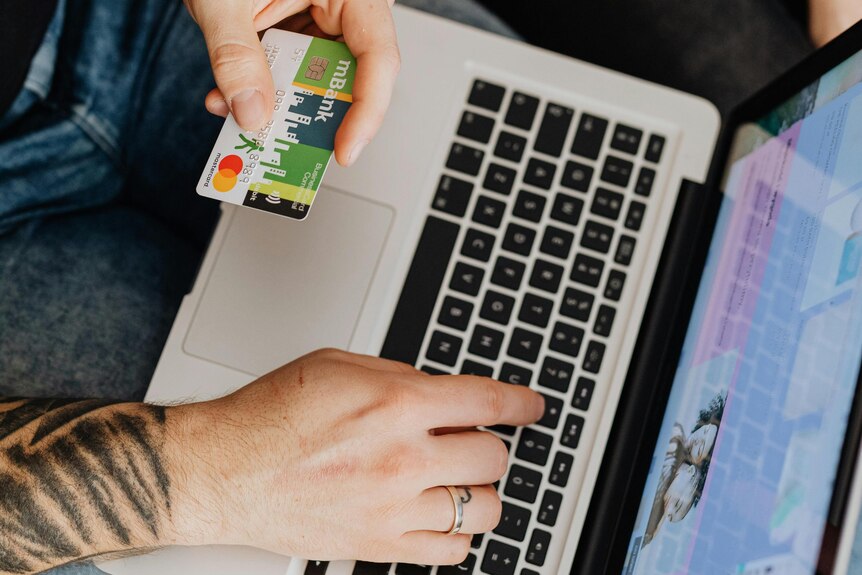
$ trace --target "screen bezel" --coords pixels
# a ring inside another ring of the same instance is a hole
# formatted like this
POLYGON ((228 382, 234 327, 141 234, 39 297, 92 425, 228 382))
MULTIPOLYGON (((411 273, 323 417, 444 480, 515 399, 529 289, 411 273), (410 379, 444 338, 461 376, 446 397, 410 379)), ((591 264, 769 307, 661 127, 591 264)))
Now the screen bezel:
MULTIPOLYGON (((621 399, 575 558, 570 571, 572 575, 583 573, 622 574, 654 450, 675 375, 723 197, 720 185, 724 176, 734 136, 739 126, 759 119, 862 49, 862 26, 860 22, 791 69, 733 110, 727 118, 717 144, 705 186, 700 190, 692 182, 684 182, 663 253, 621 399)), ((862 378, 860 374, 844 440, 826 532, 821 550, 817 574, 831 575, 839 547, 826 541, 838 541, 846 512, 846 505, 862 435, 862 378)))

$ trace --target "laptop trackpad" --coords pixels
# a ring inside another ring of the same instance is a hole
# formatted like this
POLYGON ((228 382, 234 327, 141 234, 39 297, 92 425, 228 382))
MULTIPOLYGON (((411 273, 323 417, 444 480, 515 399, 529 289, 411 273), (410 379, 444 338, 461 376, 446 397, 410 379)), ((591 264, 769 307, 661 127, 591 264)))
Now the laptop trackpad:
POLYGON ((394 215, 392 208, 325 186, 319 193, 308 220, 297 222, 245 208, 237 208, 194 317, 184 345, 187 353, 255 375, 261 375, 306 353, 322 347, 348 347, 394 215))

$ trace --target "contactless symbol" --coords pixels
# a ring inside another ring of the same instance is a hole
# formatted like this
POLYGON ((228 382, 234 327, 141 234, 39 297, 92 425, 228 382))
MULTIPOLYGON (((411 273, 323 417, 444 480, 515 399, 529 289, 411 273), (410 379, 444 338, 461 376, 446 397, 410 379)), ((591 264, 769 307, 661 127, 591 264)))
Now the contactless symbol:
POLYGON ((312 57, 310 60, 305 73, 305 78, 313 80, 321 80, 329 64, 329 60, 321 57, 312 57))
POLYGON ((238 155, 229 155, 222 159, 218 166, 218 172, 213 176, 212 181, 213 188, 220 192, 228 192, 236 185, 238 177, 243 168, 243 161, 238 155))

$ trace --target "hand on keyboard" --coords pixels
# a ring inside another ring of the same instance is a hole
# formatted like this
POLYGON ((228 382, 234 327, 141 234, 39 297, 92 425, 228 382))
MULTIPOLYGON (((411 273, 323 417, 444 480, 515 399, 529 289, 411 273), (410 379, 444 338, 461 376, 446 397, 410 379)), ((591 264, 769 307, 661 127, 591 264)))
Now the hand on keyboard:
POLYGON ((198 543, 246 544, 286 554, 324 560, 347 559, 424 564, 456 564, 468 555, 471 534, 493 530, 501 516, 501 501, 493 485, 507 470, 508 452, 502 441, 490 433, 476 430, 476 426, 533 424, 544 412, 544 399, 533 390, 474 376, 429 376, 399 362, 325 349, 305 356, 222 399, 174 408, 178 418, 181 488, 190 496, 177 501, 173 511, 181 531, 200 533, 198 543), (458 486, 464 506, 463 526, 459 535, 446 535, 453 525, 455 510, 447 485, 458 486))

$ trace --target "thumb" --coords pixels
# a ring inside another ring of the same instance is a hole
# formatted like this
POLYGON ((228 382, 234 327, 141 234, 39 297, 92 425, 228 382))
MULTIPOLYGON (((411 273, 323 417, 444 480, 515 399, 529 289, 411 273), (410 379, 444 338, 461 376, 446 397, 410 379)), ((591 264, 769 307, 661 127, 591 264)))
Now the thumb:
POLYGON ((271 73, 267 65, 263 49, 253 22, 252 3, 245 0, 222 0, 214 2, 204 0, 195 4, 193 14, 202 30, 207 46, 216 83, 235 119, 242 129, 253 132, 262 128, 271 117, 274 101, 274 87, 271 73))

